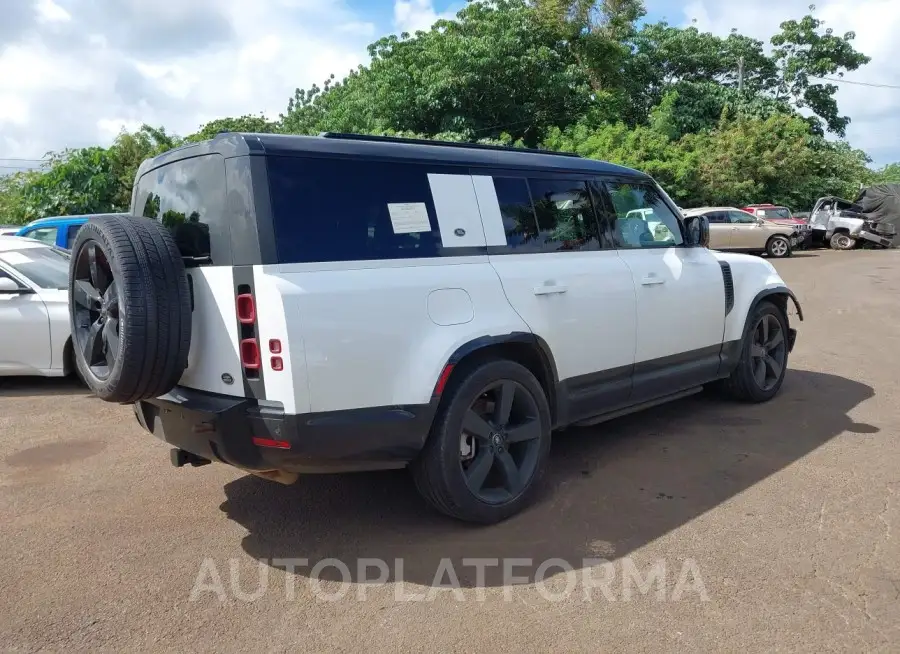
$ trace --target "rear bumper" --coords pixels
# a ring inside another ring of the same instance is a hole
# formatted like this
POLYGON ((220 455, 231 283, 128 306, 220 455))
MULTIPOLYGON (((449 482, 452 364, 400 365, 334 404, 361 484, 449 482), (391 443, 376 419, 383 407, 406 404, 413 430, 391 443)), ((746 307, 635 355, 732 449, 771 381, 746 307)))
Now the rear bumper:
POLYGON ((259 406, 254 400, 224 396, 177 387, 166 396, 136 403, 134 409, 137 420, 145 430, 172 446, 208 460, 221 462, 252 471, 280 470, 298 473, 385 469, 403 467, 417 456, 427 438, 436 409, 436 403, 410 406, 381 407, 322 413, 291 415, 277 409, 259 406))

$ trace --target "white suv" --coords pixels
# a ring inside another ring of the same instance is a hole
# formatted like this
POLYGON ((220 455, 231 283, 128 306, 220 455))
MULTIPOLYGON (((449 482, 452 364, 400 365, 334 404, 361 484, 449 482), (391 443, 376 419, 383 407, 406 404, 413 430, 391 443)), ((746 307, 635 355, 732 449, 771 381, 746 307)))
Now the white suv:
POLYGON ((223 462, 287 484, 303 473, 410 467, 421 494, 436 508, 456 518, 485 523, 500 521, 525 506, 547 460, 553 429, 589 423, 697 392, 706 384, 720 382, 741 400, 769 401, 782 384, 796 333, 788 321, 788 301, 797 301, 771 264, 759 258, 707 250, 708 224, 704 218, 683 219, 668 196, 644 173, 572 155, 343 134, 300 136, 224 134, 144 162, 136 176, 131 217, 94 217, 79 232, 73 247, 71 285, 73 339, 80 372, 96 395, 110 402, 131 403, 142 427, 172 445, 175 465, 223 462), (646 215, 667 227, 650 231, 646 215))

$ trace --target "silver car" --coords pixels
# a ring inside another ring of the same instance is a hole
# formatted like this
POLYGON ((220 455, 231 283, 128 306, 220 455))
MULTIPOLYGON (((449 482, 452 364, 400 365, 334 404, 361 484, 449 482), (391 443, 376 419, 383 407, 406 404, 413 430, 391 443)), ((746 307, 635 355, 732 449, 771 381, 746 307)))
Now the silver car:
POLYGON ((710 225, 710 248, 718 250, 730 250, 754 253, 765 253, 774 258, 789 257, 798 243, 798 234, 795 228, 774 223, 734 207, 702 207, 682 210, 685 217, 702 215, 707 217, 710 225))

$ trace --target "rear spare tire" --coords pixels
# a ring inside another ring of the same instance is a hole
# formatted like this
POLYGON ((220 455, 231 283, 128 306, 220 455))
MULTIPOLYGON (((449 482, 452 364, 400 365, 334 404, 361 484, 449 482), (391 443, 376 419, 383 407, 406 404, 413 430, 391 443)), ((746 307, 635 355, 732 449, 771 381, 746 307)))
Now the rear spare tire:
POLYGON ((175 386, 187 365, 191 333, 191 303, 186 271, 176 243, 167 229, 153 219, 125 216, 102 216, 91 218, 79 231, 72 247, 69 286, 70 317, 75 365, 79 374, 93 393, 107 402, 131 403, 165 394, 175 386))

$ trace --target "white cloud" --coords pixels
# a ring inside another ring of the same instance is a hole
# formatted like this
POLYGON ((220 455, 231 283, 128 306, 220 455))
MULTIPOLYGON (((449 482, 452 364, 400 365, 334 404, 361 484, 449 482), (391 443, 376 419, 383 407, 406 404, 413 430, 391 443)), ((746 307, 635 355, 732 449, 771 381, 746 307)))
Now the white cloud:
POLYGON ((78 3, 59 0, 15 0, 20 11, 0 29, 0 156, 38 158, 48 151, 110 142, 122 126, 130 130, 144 122, 184 135, 213 118, 263 112, 273 118, 284 111, 295 88, 319 83, 332 73, 340 77, 366 59, 366 46, 377 32, 375 26, 356 15, 342 0, 87 0, 78 3))
MULTIPOLYGON (((263 112, 273 118, 283 111, 295 88, 322 82, 332 72, 339 78, 366 59, 365 47, 383 31, 350 9, 344 0, 37 0, 15 0, 4 4, 4 20, 0 22, 0 156, 36 158, 51 150, 109 142, 121 126, 130 129, 144 121, 185 135, 213 118, 263 112)), ((896 0, 820 0, 816 14, 839 33, 856 30, 855 47, 873 58, 873 62, 847 77, 856 81, 900 85, 900 69, 893 65, 900 57, 900 3, 896 0)), ((841 111, 853 119, 848 134, 852 143, 867 150, 879 163, 900 159, 900 115, 893 109, 900 100, 900 90, 842 85, 838 97, 841 111)), ((684 24, 697 17, 698 27, 724 35, 733 27, 767 41, 784 18, 804 16, 810 0, 691 0, 677 5, 684 24)), ((393 28, 398 31, 426 30, 439 18, 452 17, 453 11, 437 12, 432 0, 394 0, 393 28)), ((671 14, 672 0, 664 0, 671 14)))
POLYGON ((412 34, 419 30, 428 31, 437 20, 452 18, 456 12, 450 11, 439 13, 435 11, 432 0, 396 0, 394 4, 394 24, 398 32, 407 32, 412 34))
MULTIPOLYGON (((895 0, 824 0, 816 3, 814 15, 825 21, 825 27, 834 29, 836 34, 855 31, 854 48, 873 58, 869 64, 846 75, 847 79, 859 82, 900 86, 900 69, 895 65, 900 57, 900 41, 896 38, 900 30, 900 3, 895 0)), ((895 111, 900 102, 900 89, 878 88, 839 83, 837 99, 841 114, 852 118, 846 138, 854 145, 867 151, 879 165, 900 159, 900 112, 895 111)), ((739 0, 695 0, 686 6, 683 13, 684 25, 696 18, 698 29, 725 36, 735 26, 740 32, 766 41, 777 32, 782 21, 792 18, 798 19, 807 13, 810 0, 758 0, 754 2, 739 0)))
POLYGON ((66 22, 71 20, 71 14, 64 8, 57 4, 52 0, 38 0, 37 5, 38 14, 42 22, 55 22, 59 21, 66 22))

